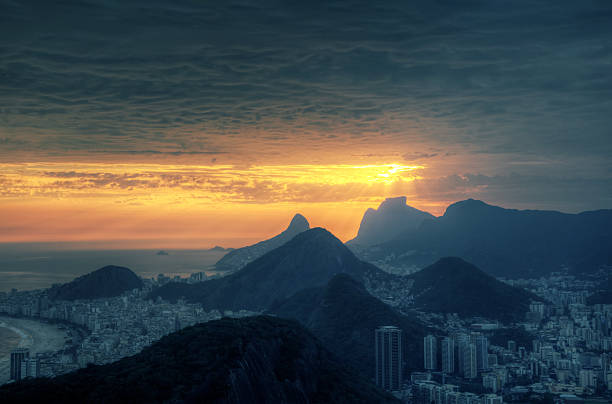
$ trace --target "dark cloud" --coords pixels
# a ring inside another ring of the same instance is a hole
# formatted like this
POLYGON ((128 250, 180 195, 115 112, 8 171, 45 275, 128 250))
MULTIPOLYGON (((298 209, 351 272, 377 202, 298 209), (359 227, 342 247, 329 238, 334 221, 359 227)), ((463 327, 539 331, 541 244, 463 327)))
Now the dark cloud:
MULTIPOLYGON (((591 169, 590 178, 609 178, 612 166, 607 156, 612 155, 612 76, 609 72, 612 59, 612 3, 603 1, 548 1, 386 2, 355 1, 295 2, 105 1, 87 2, 3 1, 0 9, 0 152, 52 153, 101 151, 115 154, 181 156, 229 153, 243 163, 287 150, 296 143, 315 154, 343 150, 345 144, 360 145, 365 156, 373 145, 395 145, 407 161, 436 157, 439 152, 406 153, 413 143, 434 144, 450 155, 498 154, 498 168, 526 155, 534 162, 542 157, 573 158, 585 170, 594 161, 606 161, 591 169), (246 134, 258 147, 241 146, 246 134)), ((546 165, 537 173, 542 176, 559 176, 546 165)))
POLYGON ((435 157, 439 155, 439 153, 431 153, 417 152, 414 152, 410 153, 406 153, 402 156, 405 161, 412 162, 435 157))

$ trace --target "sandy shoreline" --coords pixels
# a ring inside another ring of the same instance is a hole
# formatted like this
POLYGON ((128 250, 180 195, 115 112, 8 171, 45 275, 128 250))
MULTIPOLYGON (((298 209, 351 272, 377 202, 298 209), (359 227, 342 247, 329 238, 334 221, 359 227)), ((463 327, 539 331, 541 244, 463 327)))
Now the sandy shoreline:
MULTIPOLYGON (((19 336, 19 341, 16 347, 23 348, 28 348, 32 357, 38 353, 59 351, 64 348, 67 332, 59 329, 57 325, 50 324, 39 322, 35 320, 0 316, 0 327, 10 331, 19 336)), ((14 349, 15 345, 8 350, 3 350, 4 354, 0 356, 0 384, 4 383, 9 380, 10 364, 10 349, 14 349)))

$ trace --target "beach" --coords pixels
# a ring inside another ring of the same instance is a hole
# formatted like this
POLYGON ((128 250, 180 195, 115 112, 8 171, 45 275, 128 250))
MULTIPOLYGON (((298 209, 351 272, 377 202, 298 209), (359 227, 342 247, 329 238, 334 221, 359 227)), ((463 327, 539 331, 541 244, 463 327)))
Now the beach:
POLYGON ((67 335, 66 331, 59 329, 57 325, 49 324, 30 319, 16 318, 0 316, 0 384, 8 382, 10 374, 10 352, 16 348, 28 348, 30 351, 30 356, 34 356, 38 353, 59 351, 64 348, 67 335))

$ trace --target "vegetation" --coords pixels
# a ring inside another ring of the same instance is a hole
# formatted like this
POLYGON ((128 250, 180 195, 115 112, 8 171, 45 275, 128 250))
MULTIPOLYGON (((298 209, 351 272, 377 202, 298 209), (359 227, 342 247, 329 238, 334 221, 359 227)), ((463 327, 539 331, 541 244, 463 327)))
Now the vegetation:
POLYGON ((191 301, 199 302, 207 309, 232 309, 265 310, 275 301, 285 299, 302 289, 323 286, 337 273, 346 273, 361 280, 367 271, 383 271, 356 258, 344 244, 329 232, 321 228, 315 228, 299 234, 282 246, 267 253, 237 272, 222 278, 196 284, 170 283, 153 292, 150 297, 160 296, 165 299, 173 301, 183 297, 191 301))
POLYGON ((288 299, 276 303, 271 307, 270 312, 284 317, 297 319, 324 343, 326 347, 348 364, 360 371, 363 376, 370 378, 374 377, 375 361, 374 346, 375 330, 378 326, 392 325, 403 329, 403 357, 407 370, 423 368, 423 338, 428 328, 416 318, 404 316, 368 293, 362 284, 345 274, 338 274, 325 287, 308 289, 297 293, 288 299))
POLYGON ((396 402, 393 398, 380 390, 349 368, 345 367, 308 332, 295 322, 267 316, 238 319, 224 319, 190 327, 167 336, 138 354, 108 365, 92 366, 52 379, 29 379, 0 387, 0 402, 95 403, 99 402, 140 403, 177 402, 236 403, 313 403, 396 402))
POLYGON ((540 301, 539 297, 523 289, 508 285, 488 275, 473 265, 459 258, 453 257, 446 257, 410 276, 414 281, 412 292, 414 296, 416 307, 424 311, 444 313, 457 313, 463 317, 484 317, 509 322, 523 320, 531 300, 540 301))
POLYGON ((50 299, 62 300, 93 299, 115 297, 120 295, 124 292, 134 289, 138 289, 143 286, 143 282, 134 272, 127 268, 123 267, 110 265, 97 270, 77 278, 70 282, 50 289, 49 293, 50 299))

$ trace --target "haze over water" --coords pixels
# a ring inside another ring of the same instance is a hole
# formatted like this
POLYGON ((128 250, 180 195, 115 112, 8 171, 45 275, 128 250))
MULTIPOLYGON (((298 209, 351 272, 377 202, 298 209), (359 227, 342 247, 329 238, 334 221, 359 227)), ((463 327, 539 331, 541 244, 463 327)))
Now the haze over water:
POLYGON ((79 276, 93 271, 107 265, 115 265, 128 267, 140 276, 146 278, 156 277, 160 273, 170 276, 179 275, 183 277, 195 272, 206 271, 209 275, 214 273, 213 264, 227 252, 223 251, 193 250, 166 250, 169 255, 158 255, 158 250, 55 250, 43 247, 38 247, 32 252, 29 245, 0 245, 0 292, 5 292, 15 288, 19 290, 46 288, 56 283, 66 283, 79 276))

